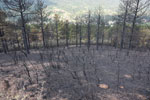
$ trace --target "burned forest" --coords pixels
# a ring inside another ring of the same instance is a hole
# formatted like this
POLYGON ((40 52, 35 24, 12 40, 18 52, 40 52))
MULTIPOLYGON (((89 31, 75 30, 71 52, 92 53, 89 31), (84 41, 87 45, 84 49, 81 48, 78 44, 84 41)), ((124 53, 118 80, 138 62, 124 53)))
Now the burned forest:
POLYGON ((75 1, 71 0, 55 0, 57 1, 49 0, 0 0, 0 100, 150 100, 150 7, 150 0, 112 0, 108 1, 102 0, 92 0, 94 1, 86 0, 82 1, 78 0, 75 1))

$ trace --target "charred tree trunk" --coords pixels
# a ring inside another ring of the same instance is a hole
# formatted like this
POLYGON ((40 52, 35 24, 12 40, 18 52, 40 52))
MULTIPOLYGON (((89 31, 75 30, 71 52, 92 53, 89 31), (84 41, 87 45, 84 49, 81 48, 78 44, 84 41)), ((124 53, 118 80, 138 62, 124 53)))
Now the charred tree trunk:
POLYGON ((78 23, 76 23, 76 48, 78 45, 78 27, 79 27, 78 23))
MULTIPOLYGON (((25 47, 27 54, 29 54, 31 52, 29 51, 29 45, 28 45, 28 41, 27 41, 27 32, 26 32, 25 20, 24 20, 24 16, 22 11, 20 13, 21 14, 21 19, 22 19, 22 36, 23 36, 24 47, 25 47)), ((21 7, 21 6, 20 6, 21 7)), ((21 9, 22 9, 22 8, 21 9)))
POLYGON ((90 27, 91 21, 90 22, 91 18, 91 12, 89 10, 88 21, 88 25, 87 29, 88 33, 88 51, 90 49, 91 39, 91 25, 90 27))
POLYGON ((43 15, 41 10, 41 29, 42 35, 43 45, 44 49, 46 47, 45 38, 44 28, 43 19, 43 15))
POLYGON ((125 11, 123 24, 123 30, 121 35, 121 39, 120 48, 122 49, 124 46, 124 39, 126 28, 126 22, 128 11, 128 5, 129 5, 127 0, 125 11))
POLYGON ((97 51, 99 48, 99 42, 100 30, 100 20, 101 18, 99 14, 98 18, 97 27, 97 34, 96 45, 97 51))
POLYGON ((102 26, 102 41, 101 45, 103 46, 104 42, 104 33, 105 23, 103 21, 102 26))
POLYGON ((57 25, 55 26, 56 28, 57 40, 57 47, 59 47, 59 42, 58 29, 58 22, 57 19, 55 24, 57 25))
POLYGON ((65 27, 66 39, 66 45, 68 48, 69 44, 69 39, 68 26, 68 22, 66 22, 65 27))
POLYGON ((2 44, 4 53, 7 54, 8 50, 8 47, 6 39, 1 39, 2 44))
POLYGON ((26 29, 24 16, 23 11, 22 4, 20 0, 19 1, 20 12, 22 23, 22 33, 24 45, 25 49, 26 49, 26 53, 29 54, 30 53, 29 48, 28 42, 26 29))
POLYGON ((137 0, 136 9, 135 8, 134 18, 133 18, 131 31, 129 43, 129 48, 130 50, 132 46, 133 36, 135 29, 135 27, 137 16, 138 11, 139 7, 140 0, 137 0))
POLYGON ((82 44, 82 28, 81 23, 79 27, 80 39, 80 48, 82 44))

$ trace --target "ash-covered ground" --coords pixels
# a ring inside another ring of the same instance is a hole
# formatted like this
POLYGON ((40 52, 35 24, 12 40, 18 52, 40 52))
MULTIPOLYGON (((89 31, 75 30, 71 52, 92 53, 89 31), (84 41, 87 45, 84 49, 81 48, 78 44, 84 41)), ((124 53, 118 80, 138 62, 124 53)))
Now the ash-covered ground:
POLYGON ((0 100, 149 100, 150 98, 150 52, 148 51, 124 50, 116 49, 112 47, 100 47, 98 51, 94 45, 88 51, 87 47, 83 46, 81 48, 72 46, 73 47, 68 47, 52 48, 31 50, 31 54, 26 57, 24 53, 20 51, 14 52, 16 51, 10 52, 7 54, 0 54, 0 100))

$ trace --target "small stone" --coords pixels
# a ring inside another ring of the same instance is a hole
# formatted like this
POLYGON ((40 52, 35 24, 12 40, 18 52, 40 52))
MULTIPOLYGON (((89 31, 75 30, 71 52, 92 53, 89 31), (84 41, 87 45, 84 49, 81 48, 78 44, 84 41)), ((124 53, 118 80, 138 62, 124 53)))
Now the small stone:
POLYGON ((133 77, 130 75, 126 75, 128 74, 124 75, 124 77, 129 79, 133 77))
POLYGON ((103 89, 108 89, 110 87, 108 85, 104 84, 99 84, 99 87, 103 89))
POLYGON ((124 89, 124 86, 120 86, 121 89, 124 89))

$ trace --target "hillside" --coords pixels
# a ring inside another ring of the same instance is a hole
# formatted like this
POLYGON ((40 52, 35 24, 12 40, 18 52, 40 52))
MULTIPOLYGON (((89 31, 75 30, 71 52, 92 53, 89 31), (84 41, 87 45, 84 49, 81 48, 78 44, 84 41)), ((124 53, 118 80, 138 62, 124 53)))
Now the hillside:
POLYGON ((94 10, 100 6, 102 7, 105 15, 114 15, 116 13, 118 5, 119 5, 119 0, 108 0, 110 1, 102 0, 57 0, 53 1, 51 0, 47 0, 46 3, 48 5, 48 9, 47 10, 53 13, 56 13, 60 15, 61 16, 63 16, 63 19, 67 19, 71 20, 75 18, 77 16, 85 13, 89 10, 94 10))

